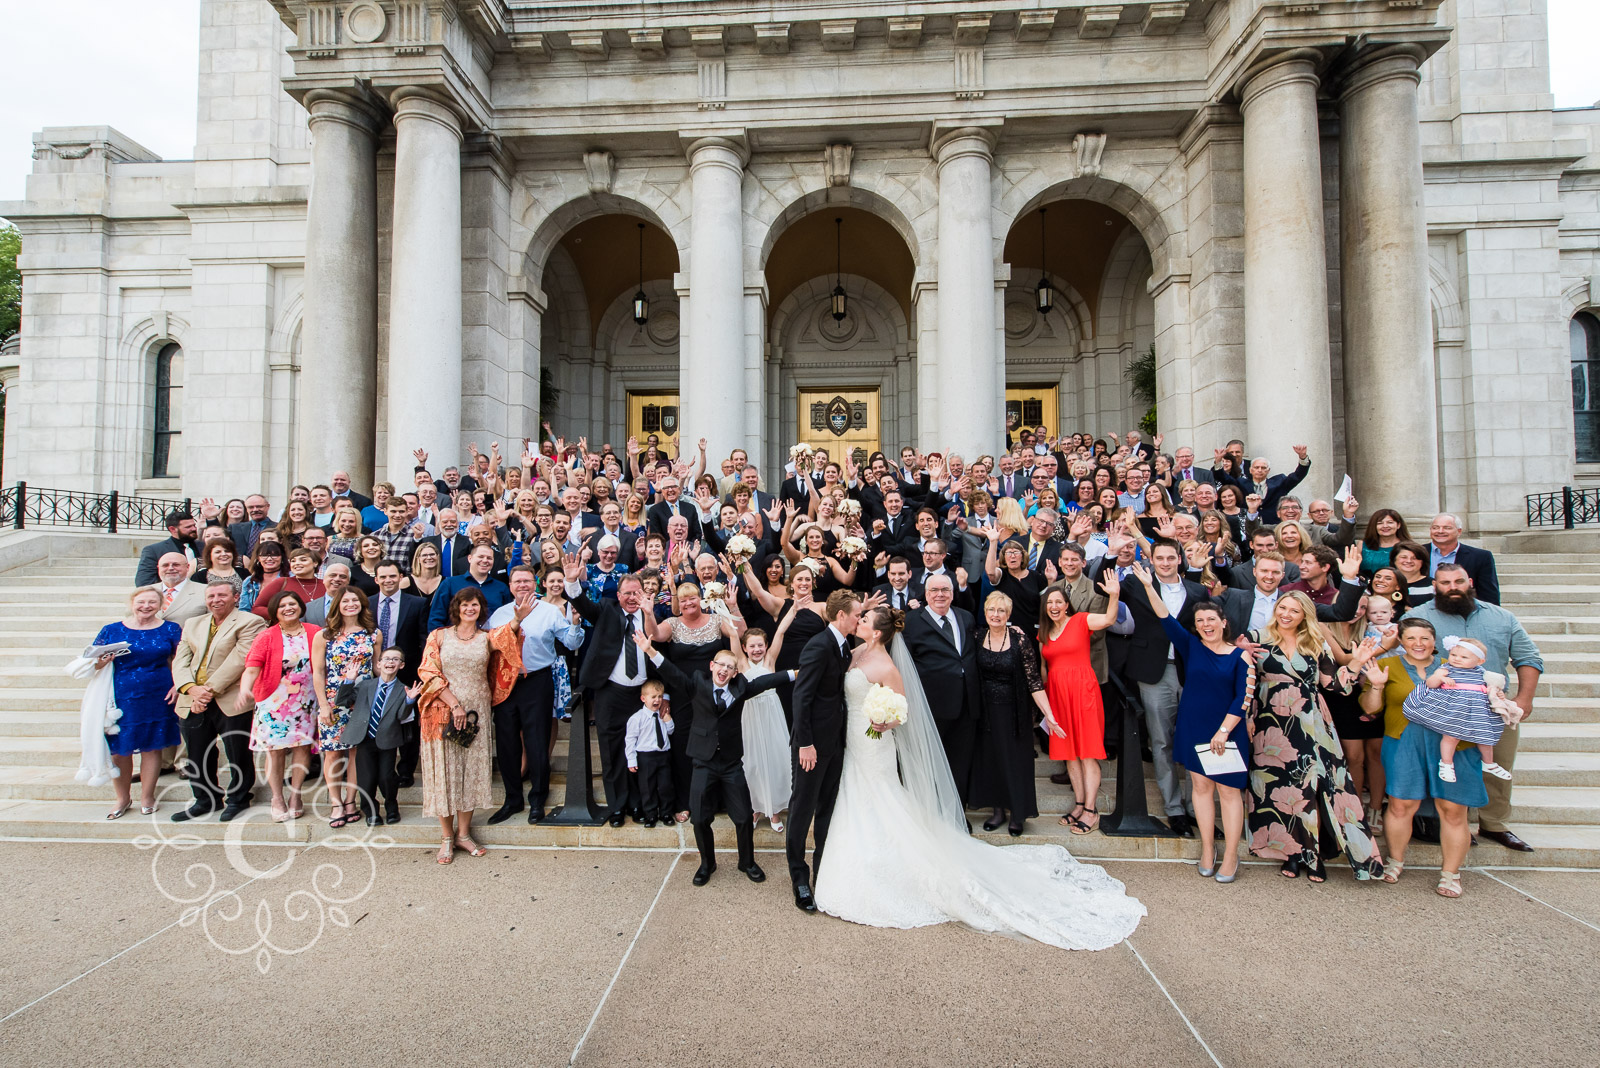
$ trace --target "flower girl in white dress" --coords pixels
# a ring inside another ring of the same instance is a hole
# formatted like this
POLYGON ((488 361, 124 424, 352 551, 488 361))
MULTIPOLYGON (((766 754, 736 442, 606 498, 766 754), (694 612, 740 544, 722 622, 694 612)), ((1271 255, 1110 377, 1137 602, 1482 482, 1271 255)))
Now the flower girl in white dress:
MULTIPOLYGON (((781 702, 776 692, 768 691, 746 701, 743 712, 744 767, 756 823, 765 813, 774 831, 781 832, 785 828, 778 815, 788 807, 792 792, 792 771, 790 737, 781 702)), ((781 620, 769 644, 767 636, 760 628, 749 629, 741 636, 739 668, 751 681, 771 673, 796 610, 792 608, 781 620)))

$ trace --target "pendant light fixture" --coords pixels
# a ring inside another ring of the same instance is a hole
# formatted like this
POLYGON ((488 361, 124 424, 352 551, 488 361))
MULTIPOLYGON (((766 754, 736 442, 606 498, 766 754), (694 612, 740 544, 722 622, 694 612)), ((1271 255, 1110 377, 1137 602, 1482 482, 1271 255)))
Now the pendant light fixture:
POLYGON ((638 269, 639 287, 633 299, 633 319, 635 323, 642 326, 648 322, 649 303, 642 287, 643 277, 642 262, 645 225, 642 221, 638 226, 638 269))
POLYGON ((1045 210, 1042 206, 1039 211, 1041 244, 1041 277, 1036 287, 1036 308, 1041 315, 1047 315, 1053 309, 1054 289, 1048 277, 1045 224, 1045 210))
POLYGON ((847 317, 847 297, 842 285, 841 265, 842 261, 842 217, 836 217, 836 284, 831 294, 831 316, 837 322, 841 322, 847 317))

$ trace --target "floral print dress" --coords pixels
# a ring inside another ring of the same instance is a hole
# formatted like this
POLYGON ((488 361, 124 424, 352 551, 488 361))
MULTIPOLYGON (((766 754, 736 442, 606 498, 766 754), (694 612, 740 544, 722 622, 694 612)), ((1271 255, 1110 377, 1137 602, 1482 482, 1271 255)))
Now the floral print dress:
POLYGON ((317 708, 310 658, 310 639, 304 629, 299 634, 283 634, 282 676, 276 689, 265 699, 257 703, 250 743, 251 751, 277 750, 315 744, 317 708))
POLYGON ((330 727, 318 722, 320 752, 342 751, 353 747, 340 744, 340 737, 349 719, 352 708, 339 708, 336 698, 339 687, 344 682, 357 682, 374 676, 377 644, 376 632, 353 630, 328 639, 325 646, 325 680, 327 701, 334 710, 334 722, 330 727))
MULTIPOLYGON (((1345 852, 1359 881, 1380 877, 1383 862, 1354 789, 1329 709, 1320 690, 1325 687, 1347 693, 1350 687, 1338 680, 1335 664, 1326 651, 1314 660, 1267 645, 1257 666, 1257 686, 1251 710, 1252 761, 1249 776, 1254 805, 1248 819, 1251 853, 1266 859, 1295 860, 1315 870, 1322 860, 1345 852)), ((1251 640, 1262 640, 1258 631, 1251 640)))

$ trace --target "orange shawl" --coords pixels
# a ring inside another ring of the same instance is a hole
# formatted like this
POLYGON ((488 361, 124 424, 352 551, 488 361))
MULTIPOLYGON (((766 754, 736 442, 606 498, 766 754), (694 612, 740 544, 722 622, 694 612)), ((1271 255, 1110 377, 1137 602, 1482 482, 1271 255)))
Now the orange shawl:
MULTIPOLYGON (((451 628, 447 626, 434 631, 429 635, 418 671, 418 680, 423 686, 418 698, 422 740, 441 740, 443 727, 450 718, 450 712, 441 692, 449 686, 442 667, 440 647, 441 637, 451 628)), ((487 632, 490 645, 489 672, 492 706, 504 702, 521 673, 522 665, 520 624, 515 620, 487 632)), ((480 728, 485 727, 492 709, 479 709, 480 728)))

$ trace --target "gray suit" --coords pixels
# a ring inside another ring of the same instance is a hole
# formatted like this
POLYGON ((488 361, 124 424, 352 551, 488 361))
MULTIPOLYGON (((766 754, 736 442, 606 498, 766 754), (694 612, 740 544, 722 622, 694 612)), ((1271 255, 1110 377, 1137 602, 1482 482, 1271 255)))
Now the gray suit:
POLYGON ((360 804, 369 822, 377 821, 379 800, 383 801, 391 822, 397 822, 400 817, 398 798, 399 773, 397 759, 408 730, 406 724, 415 719, 414 707, 407 698, 403 684, 397 677, 392 683, 380 716, 376 737, 367 737, 374 704, 381 679, 367 678, 357 683, 355 704, 340 737, 340 744, 354 746, 360 804))
MULTIPOLYGON (((403 723, 415 717, 415 713, 407 699, 403 683, 397 678, 391 688, 380 719, 376 742, 379 749, 395 749, 402 743, 404 731, 403 723)), ((357 683, 355 704, 340 737, 340 745, 353 745, 366 740, 369 728, 371 712, 381 680, 372 676, 357 683)))

